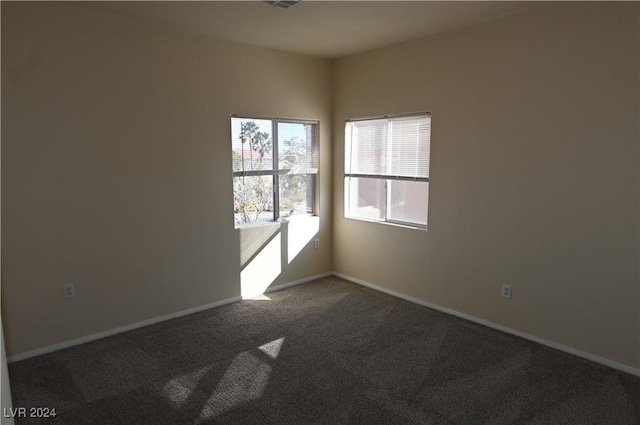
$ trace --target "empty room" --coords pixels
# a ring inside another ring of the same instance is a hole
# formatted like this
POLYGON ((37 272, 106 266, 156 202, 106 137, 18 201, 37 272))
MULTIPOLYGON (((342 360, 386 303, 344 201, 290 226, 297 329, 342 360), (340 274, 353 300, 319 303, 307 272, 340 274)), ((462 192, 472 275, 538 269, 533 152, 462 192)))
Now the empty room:
POLYGON ((251 1, 1 2, 1 232, 2 424, 279 424, 414 424, 447 425, 595 424, 640 425, 640 2, 251 1))

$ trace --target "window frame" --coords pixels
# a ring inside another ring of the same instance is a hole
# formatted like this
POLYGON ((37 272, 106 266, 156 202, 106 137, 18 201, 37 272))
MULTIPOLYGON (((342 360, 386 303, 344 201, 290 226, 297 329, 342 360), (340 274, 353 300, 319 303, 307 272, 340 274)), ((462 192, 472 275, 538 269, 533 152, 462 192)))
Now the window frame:
POLYGON ((280 215, 280 178, 292 170, 279 168, 279 150, 278 127, 278 123, 285 123, 311 125, 315 127, 314 136, 312 143, 316 153, 317 159, 317 171, 314 173, 300 173, 312 177, 312 182, 311 187, 313 191, 312 195, 311 210, 309 216, 318 216, 317 196, 320 167, 320 124, 319 120, 259 116, 257 115, 246 115, 232 114, 229 120, 231 137, 230 138, 233 144, 233 124, 233 119, 271 121, 272 157, 271 169, 263 170, 251 170, 233 171, 233 161, 232 164, 232 179, 239 177, 247 177, 272 176, 273 220, 264 220, 246 223, 237 223, 234 212, 234 228, 238 229, 257 226, 266 225, 280 221, 282 217, 280 215))
MULTIPOLYGON (((396 225, 410 228, 426 230, 428 226, 428 194, 430 183, 429 172, 427 172, 427 177, 411 177, 388 174, 372 174, 347 172, 347 166, 350 170, 352 166, 347 164, 347 151, 352 145, 351 139, 347 140, 347 130, 350 123, 379 120, 386 120, 391 121, 396 119, 411 118, 428 117, 429 124, 427 170, 429 170, 431 157, 430 153, 431 143, 431 129, 432 113, 429 111, 421 112, 350 119, 345 119, 345 136, 344 151, 345 155, 344 168, 344 205, 343 212, 345 218, 368 222, 396 225), (391 195, 389 191, 389 183, 394 181, 406 181, 426 183, 429 184, 427 188, 427 208, 425 215, 426 224, 389 218, 389 213, 391 201, 391 195), (351 212, 350 178, 373 179, 384 182, 385 202, 385 217, 379 219, 353 215, 351 212)), ((349 153, 349 159, 353 162, 353 156, 349 153)))

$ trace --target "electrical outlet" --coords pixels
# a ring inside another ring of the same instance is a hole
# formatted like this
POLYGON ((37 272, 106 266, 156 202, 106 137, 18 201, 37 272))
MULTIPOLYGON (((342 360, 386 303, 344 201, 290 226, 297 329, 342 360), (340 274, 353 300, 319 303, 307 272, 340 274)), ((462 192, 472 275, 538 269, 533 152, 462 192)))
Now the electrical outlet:
POLYGON ((66 299, 75 297, 75 292, 74 285, 72 284, 65 284, 63 287, 63 297, 66 299))
POLYGON ((317 249, 319 248, 320 244, 319 238, 315 238, 314 241, 314 248, 317 249))
POLYGON ((501 296, 504 298, 511 299, 512 295, 512 289, 511 285, 505 284, 503 284, 502 287, 501 296))

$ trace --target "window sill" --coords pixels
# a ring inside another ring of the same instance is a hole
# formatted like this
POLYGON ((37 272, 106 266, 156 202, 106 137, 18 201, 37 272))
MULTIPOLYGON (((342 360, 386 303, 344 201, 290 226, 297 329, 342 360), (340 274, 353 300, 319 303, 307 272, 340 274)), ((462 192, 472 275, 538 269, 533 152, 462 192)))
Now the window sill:
POLYGON ((427 226, 415 225, 405 223, 389 221, 383 221, 371 219, 362 218, 354 217, 344 216, 345 219, 352 220, 369 223, 379 224, 389 226, 400 228, 415 230, 427 232, 427 226))
POLYGON ((312 222, 319 221, 320 216, 309 214, 299 214, 294 216, 286 217, 282 217, 276 220, 272 221, 263 221, 250 223, 246 223, 239 225, 235 226, 234 230, 240 230, 247 229, 270 226, 278 227, 284 224, 295 223, 312 222))

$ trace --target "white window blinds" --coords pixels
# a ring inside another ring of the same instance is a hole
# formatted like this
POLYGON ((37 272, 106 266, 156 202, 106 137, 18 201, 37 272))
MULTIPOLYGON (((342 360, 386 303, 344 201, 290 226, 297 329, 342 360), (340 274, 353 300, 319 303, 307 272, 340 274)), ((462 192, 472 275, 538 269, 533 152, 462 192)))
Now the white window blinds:
POLYGON ((430 124, 431 119, 430 114, 422 114, 403 117, 388 117, 375 119, 352 121, 347 122, 345 138, 345 172, 346 176, 406 180, 428 181, 429 170, 430 124))

